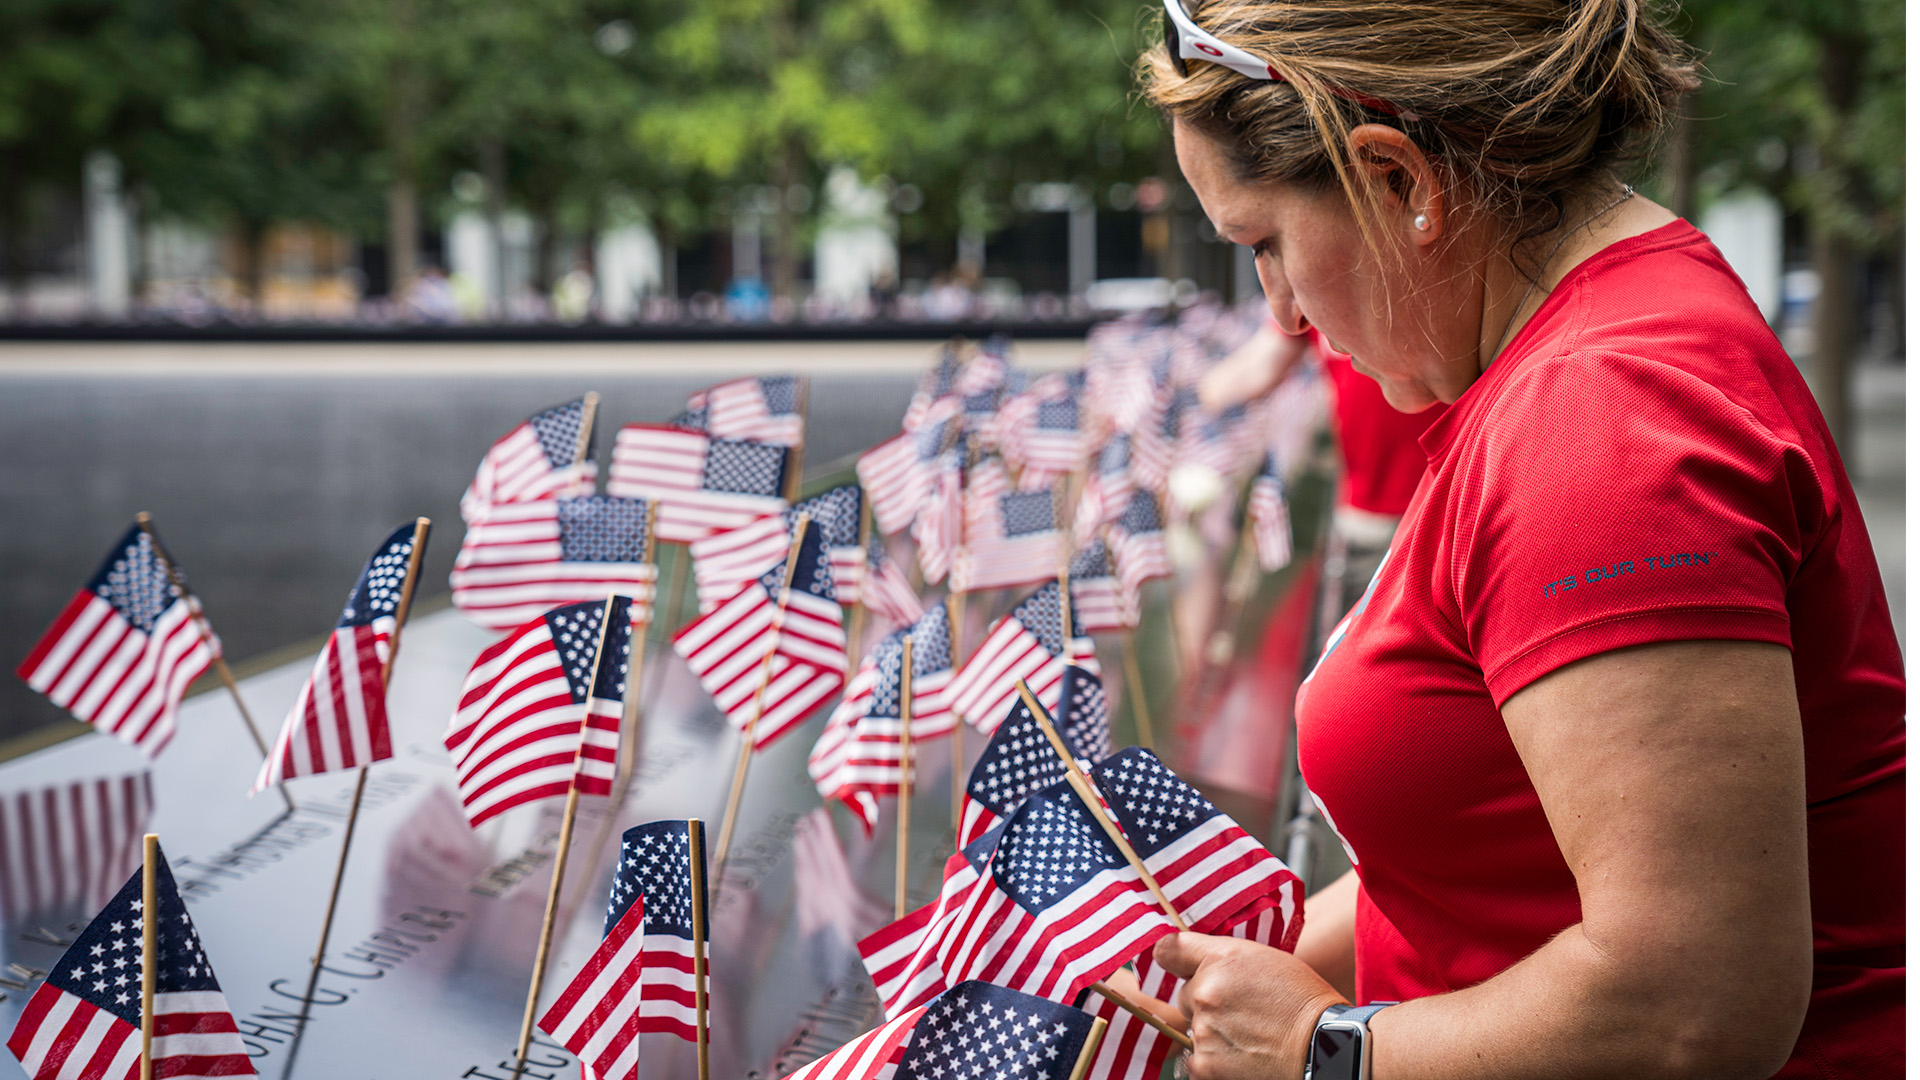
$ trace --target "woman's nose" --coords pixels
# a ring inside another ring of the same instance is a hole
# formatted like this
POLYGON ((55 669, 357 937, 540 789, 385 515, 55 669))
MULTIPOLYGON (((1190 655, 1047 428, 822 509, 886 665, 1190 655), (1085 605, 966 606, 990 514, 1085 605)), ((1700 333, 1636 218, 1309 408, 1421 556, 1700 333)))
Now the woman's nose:
POLYGON ((1282 332, 1296 336, 1306 333, 1312 327, 1294 301, 1294 297, 1283 276, 1268 265, 1268 260, 1262 259, 1257 263, 1258 276, 1273 316, 1282 332))

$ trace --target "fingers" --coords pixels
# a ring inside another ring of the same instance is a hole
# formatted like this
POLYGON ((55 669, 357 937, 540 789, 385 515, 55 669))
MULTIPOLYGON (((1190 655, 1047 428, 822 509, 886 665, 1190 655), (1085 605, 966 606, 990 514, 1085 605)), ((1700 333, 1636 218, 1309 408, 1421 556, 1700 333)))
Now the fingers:
POLYGON ((1170 973, 1184 979, 1190 979, 1197 971, 1201 963, 1215 952, 1211 944, 1216 940, 1208 936, 1192 932, 1177 932, 1161 938, 1154 947, 1154 961, 1170 973))

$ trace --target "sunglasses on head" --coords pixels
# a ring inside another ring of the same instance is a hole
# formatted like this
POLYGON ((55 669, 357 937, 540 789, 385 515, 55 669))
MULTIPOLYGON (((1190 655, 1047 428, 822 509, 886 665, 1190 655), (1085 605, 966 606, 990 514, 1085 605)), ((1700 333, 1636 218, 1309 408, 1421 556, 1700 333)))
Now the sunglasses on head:
MULTIPOLYGON (((1166 49, 1171 64, 1182 77, 1190 75, 1187 60, 1201 60, 1224 66, 1244 76, 1258 81, 1289 82, 1271 64, 1208 33, 1194 22, 1188 0, 1163 0, 1167 16, 1164 24, 1166 49)), ((1380 99, 1329 86, 1329 92, 1368 108, 1406 120, 1419 120, 1417 116, 1380 99)))

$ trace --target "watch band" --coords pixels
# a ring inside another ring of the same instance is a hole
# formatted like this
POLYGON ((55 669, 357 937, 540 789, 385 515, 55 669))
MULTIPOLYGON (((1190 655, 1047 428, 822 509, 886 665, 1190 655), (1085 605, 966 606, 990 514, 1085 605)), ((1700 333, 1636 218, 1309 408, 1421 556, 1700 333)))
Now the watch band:
POLYGON ((1373 1015, 1390 1006, 1399 1002, 1374 1002, 1364 1006, 1341 1004, 1331 1006, 1323 1012, 1316 1024, 1316 1029, 1319 1025, 1335 1019, 1344 1019, 1366 1024, 1373 1015))
MULTIPOLYGON (((1373 1015, 1398 1002, 1371 1002, 1364 1006, 1337 1004, 1329 1007, 1324 1011, 1316 1022, 1315 1028, 1316 1034, 1321 1026, 1336 1020, 1356 1022, 1365 1030, 1373 1015)), ((1310 1049, 1308 1069, 1305 1080, 1313 1079, 1310 1049)))

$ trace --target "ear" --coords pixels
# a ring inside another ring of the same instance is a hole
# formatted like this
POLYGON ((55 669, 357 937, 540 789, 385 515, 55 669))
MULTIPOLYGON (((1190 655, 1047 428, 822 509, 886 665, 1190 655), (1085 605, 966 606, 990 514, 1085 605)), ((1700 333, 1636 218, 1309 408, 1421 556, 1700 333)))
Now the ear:
POLYGON ((1444 191, 1430 158, 1413 143, 1406 133, 1394 127, 1369 123, 1353 128, 1347 135, 1349 158, 1361 176, 1363 189, 1372 195, 1376 212, 1391 234, 1400 235, 1417 246, 1426 246, 1439 238, 1446 226, 1444 191))

